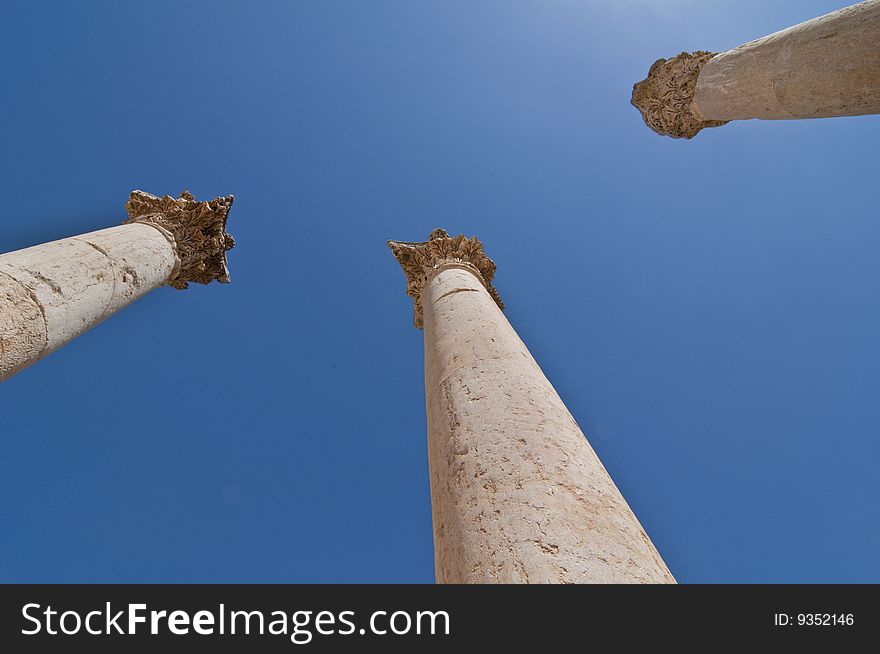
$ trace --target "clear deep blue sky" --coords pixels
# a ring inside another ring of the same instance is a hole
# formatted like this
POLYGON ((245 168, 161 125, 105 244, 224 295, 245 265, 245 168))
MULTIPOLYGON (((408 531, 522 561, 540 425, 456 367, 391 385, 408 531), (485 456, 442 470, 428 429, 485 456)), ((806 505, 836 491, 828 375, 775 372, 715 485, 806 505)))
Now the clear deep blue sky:
POLYGON ((678 579, 683 582, 879 582, 880 334, 880 216, 877 212, 879 117, 779 122, 749 121, 705 131, 686 143, 653 135, 629 102, 630 90, 656 58, 694 49, 723 50, 840 7, 845 0, 752 0, 276 2, 4 2, 0 22, 3 61, 0 252, 119 224, 129 190, 237 196, 229 224, 238 244, 230 254, 233 284, 156 291, 0 387, 0 580, 34 582, 431 582, 433 570, 420 331, 414 330, 403 275, 385 245, 386 239, 421 240, 436 226, 481 237, 498 266, 496 281, 510 319, 558 390, 678 579))

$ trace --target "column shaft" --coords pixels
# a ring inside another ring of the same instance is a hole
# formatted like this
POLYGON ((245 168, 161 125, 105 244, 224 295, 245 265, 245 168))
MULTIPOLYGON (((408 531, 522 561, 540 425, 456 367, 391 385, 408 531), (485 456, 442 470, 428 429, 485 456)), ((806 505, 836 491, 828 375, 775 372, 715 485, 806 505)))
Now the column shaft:
POLYGON ((408 293, 414 298, 414 323, 424 327, 426 398, 430 479, 434 529, 436 580, 443 583, 674 583, 673 577, 553 387, 501 311, 500 299, 490 283, 496 267, 483 253, 479 240, 448 236, 443 230, 435 230, 427 243, 388 242, 408 278, 408 293))
POLYGON ((129 221, 125 224, 0 255, 0 382, 52 352, 153 289, 166 284, 185 289, 189 281, 207 283, 213 279, 228 281, 225 253, 234 243, 225 230, 225 221, 233 196, 200 203, 186 193, 180 198, 160 198, 136 190, 128 201, 129 221))
POLYGON ((13 301, 3 301, 0 334, 3 349, 0 358, 0 379, 5 378, 50 353, 100 322, 105 318, 150 291, 166 283, 177 265, 174 245, 158 230, 142 223, 132 223, 60 240, 0 255, 0 277, 6 292, 15 294, 13 301))
POLYGON ((788 119, 862 115, 880 113, 880 1, 870 0, 800 24, 722 53, 709 60, 702 69, 697 80, 692 110, 704 120, 773 119, 788 119))

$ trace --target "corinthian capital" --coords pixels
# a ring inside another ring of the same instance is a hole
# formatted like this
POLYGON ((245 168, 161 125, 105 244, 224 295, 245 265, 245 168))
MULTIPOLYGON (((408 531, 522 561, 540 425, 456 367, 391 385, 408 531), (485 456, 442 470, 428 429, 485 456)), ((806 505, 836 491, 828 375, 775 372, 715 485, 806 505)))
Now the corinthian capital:
POLYGON ((164 233, 174 245, 180 264, 178 273, 167 283, 176 289, 185 289, 190 281, 208 285, 213 279, 224 284, 230 281, 226 252, 234 246, 234 240, 226 231, 226 222, 234 197, 230 195, 209 201, 196 201, 193 195, 185 190, 177 200, 169 196, 159 197, 135 189, 124 206, 129 216, 125 223, 139 222, 152 225, 164 233))
POLYGON ((491 283, 496 270, 494 262, 485 255, 482 244, 476 237, 468 238, 462 234, 451 238, 446 231, 438 228, 432 231, 427 242, 404 242, 389 240, 388 244, 407 278, 407 294, 413 298, 414 308, 414 326, 420 330, 423 326, 423 312, 421 298, 422 292, 432 272, 446 264, 453 263, 466 267, 477 276, 501 309, 504 305, 495 288, 491 283))
POLYGON ((646 79, 634 85, 631 102, 641 113, 646 124, 655 132, 675 138, 690 139, 704 128, 720 126, 729 121, 705 120, 693 111, 692 104, 699 74, 704 65, 718 53, 703 51, 697 51, 692 53, 683 52, 670 59, 658 59, 651 67, 646 79))

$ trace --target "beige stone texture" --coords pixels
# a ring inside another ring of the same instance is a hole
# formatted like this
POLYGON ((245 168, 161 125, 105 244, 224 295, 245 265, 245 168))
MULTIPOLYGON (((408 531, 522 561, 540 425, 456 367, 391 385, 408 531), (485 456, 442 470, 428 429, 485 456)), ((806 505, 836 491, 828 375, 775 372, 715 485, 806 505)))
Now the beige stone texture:
POLYGON ((721 53, 683 53, 670 60, 660 59, 652 66, 647 79, 634 86, 632 102, 641 111, 647 125, 658 133, 680 138, 690 138, 703 128, 721 125, 731 120, 760 119, 793 119, 880 114, 880 0, 869 0, 800 24, 721 53), (695 57, 702 59, 696 67, 693 62, 695 57))
POLYGON ((44 349, 47 341, 46 323, 39 304, 31 291, 8 275, 0 273, 0 319, 0 381, 11 376, 37 359, 44 349))
POLYGON ((870 0, 800 24, 720 54, 709 61, 699 73, 692 109, 705 119, 719 120, 811 118, 860 115, 880 113, 880 0, 870 0))
POLYGON ((232 239, 225 232, 225 223, 232 196, 198 203, 188 193, 176 200, 166 195, 163 199, 135 190, 128 204, 130 218, 125 224, 0 255, 0 382, 47 355, 150 291, 165 284, 184 289, 188 282, 229 281, 225 252, 232 246, 232 239))
MULTIPOLYGON (((162 233, 148 225, 129 224, 27 248, 0 256, 0 273, 26 290, 31 301, 35 303, 45 326, 45 344, 37 353, 30 349, 30 363, 50 353, 100 322, 117 310, 166 282, 177 265, 174 247, 162 233)), ((4 320, 17 325, 25 325, 24 310, 32 314, 31 306, 4 301, 0 313, 4 320)), ((23 367, 20 361, 13 366, 11 362, 3 366, 13 372, 23 367)), ((22 332, 11 336, 18 340, 24 336, 22 332)))
POLYGON ((671 574, 564 404, 502 312, 498 295, 479 271, 485 267, 480 241, 467 238, 468 248, 438 229, 427 243, 391 243, 408 276, 408 287, 424 320, 425 384, 428 427, 428 447, 435 547, 435 576, 439 583, 675 583, 671 574), (444 251, 454 255, 446 260, 430 254, 444 251), (413 263, 418 259, 427 265, 421 274, 413 263), (453 256, 469 249, 471 256, 453 256))

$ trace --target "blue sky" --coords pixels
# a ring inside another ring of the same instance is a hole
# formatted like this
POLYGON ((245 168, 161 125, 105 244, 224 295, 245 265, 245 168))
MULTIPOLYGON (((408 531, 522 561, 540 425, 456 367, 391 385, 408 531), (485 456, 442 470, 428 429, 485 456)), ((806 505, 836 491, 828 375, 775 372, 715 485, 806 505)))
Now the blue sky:
POLYGON ((877 461, 880 457, 880 324, 877 192, 878 118, 733 123, 684 142, 655 136, 629 104, 630 91, 656 58, 694 49, 723 50, 840 7, 840 0, 351 2, 5 2, 0 12, 3 61, 0 252, 115 225, 133 187, 159 194, 237 195, 230 219, 232 285, 158 290, 0 387, 0 580, 10 582, 432 582, 433 570, 420 332, 413 328, 403 275, 385 246, 385 239, 420 240, 434 227, 480 236, 498 266, 496 281, 511 320, 559 392, 680 582, 880 582, 877 461))

